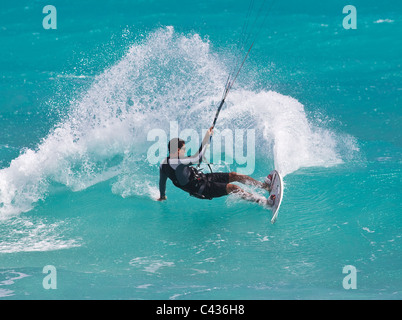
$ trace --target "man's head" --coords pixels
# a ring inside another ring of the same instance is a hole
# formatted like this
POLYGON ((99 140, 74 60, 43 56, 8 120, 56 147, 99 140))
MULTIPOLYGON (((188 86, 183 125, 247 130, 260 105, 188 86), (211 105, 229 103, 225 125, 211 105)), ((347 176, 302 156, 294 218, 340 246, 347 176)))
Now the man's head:
POLYGON ((179 138, 174 138, 170 140, 168 144, 168 148, 170 156, 177 154, 179 157, 184 156, 185 152, 185 141, 179 138))

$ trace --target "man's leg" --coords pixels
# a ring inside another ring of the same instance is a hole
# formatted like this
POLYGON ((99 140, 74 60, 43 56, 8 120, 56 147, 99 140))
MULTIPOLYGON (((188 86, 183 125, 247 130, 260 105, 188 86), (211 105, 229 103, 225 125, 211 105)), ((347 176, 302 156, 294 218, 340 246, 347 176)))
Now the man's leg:
POLYGON ((226 187, 226 190, 228 194, 232 194, 231 193, 239 195, 242 199, 253 202, 256 202, 260 204, 264 204, 268 201, 267 200, 265 197, 253 194, 243 190, 239 186, 232 184, 228 183, 226 187))
POLYGON ((266 189, 267 187, 265 183, 258 181, 251 177, 246 175, 235 173, 237 172, 230 172, 229 175, 229 182, 240 182, 244 184, 249 185, 255 186, 266 189))

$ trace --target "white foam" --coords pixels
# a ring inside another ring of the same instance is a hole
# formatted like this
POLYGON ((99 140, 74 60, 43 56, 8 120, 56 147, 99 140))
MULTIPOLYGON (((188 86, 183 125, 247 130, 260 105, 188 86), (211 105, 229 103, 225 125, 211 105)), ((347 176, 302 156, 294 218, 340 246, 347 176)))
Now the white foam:
POLYGON ((387 19, 379 19, 373 22, 377 24, 384 23, 393 23, 394 21, 395 20, 387 19))
POLYGON ((50 251, 77 247, 81 245, 80 239, 65 239, 63 235, 65 231, 66 222, 48 223, 39 219, 31 220, 27 218, 16 217, 0 223, 1 230, 0 235, 2 240, 0 243, 0 253, 32 252, 37 251, 50 251))
POLYGON ((356 146, 352 138, 345 135, 339 136, 330 130, 321 127, 309 121, 303 105, 295 99, 272 91, 262 91, 257 93, 244 90, 237 90, 231 94, 228 102, 229 106, 219 121, 226 121, 225 125, 230 126, 230 122, 237 118, 241 118, 242 126, 255 128, 257 132, 262 132, 262 137, 257 143, 257 156, 273 159, 275 167, 284 176, 297 170, 302 167, 322 166, 327 167, 342 163, 342 149, 346 140, 350 140, 350 148, 356 146))
POLYGON ((30 276, 21 272, 17 272, 13 270, 3 270, 5 271, 0 271, 0 298, 13 296, 15 295, 13 290, 5 289, 1 288, 1 286, 7 286, 12 285, 18 280, 22 279, 30 276))
POLYGON ((174 262, 164 261, 160 259, 157 259, 145 257, 138 257, 131 260, 130 260, 129 264, 134 267, 143 267, 143 271, 147 272, 148 273, 159 273, 159 269, 167 267, 173 267, 175 266, 174 262))

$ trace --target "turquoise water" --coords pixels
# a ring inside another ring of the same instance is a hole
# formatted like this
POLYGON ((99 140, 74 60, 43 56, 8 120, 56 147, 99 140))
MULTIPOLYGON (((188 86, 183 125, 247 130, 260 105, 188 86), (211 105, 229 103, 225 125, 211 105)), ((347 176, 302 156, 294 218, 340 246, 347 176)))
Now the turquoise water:
MULTIPOLYGON (((357 11, 357 30, 343 29, 343 4, 338 1, 276 1, 220 116, 216 130, 254 130, 255 138, 251 175, 260 180, 275 166, 284 176, 285 194, 277 222, 271 225, 269 211, 231 196, 208 201, 191 198, 168 182, 168 202, 158 203, 158 164, 150 162, 147 153, 153 142, 146 138, 151 129, 161 129, 168 133, 173 120, 183 129, 193 129, 200 133, 210 125, 237 52, 236 46, 249 5, 249 1, 173 1, 73 1, 52 3, 57 9, 57 30, 45 30, 42 25, 44 1, 2 2, 0 30, 1 50, 0 61, 0 299, 402 299, 401 226, 401 168, 402 156, 401 117, 401 3, 396 1, 353 1, 357 11), (342 269, 348 264, 356 268, 356 289, 344 289, 342 269), (50 265, 57 269, 57 289, 45 289, 43 268, 50 265)), ((239 160, 213 164, 213 170, 236 171, 246 168, 239 160)), ((247 188, 264 196, 263 191, 247 188)))

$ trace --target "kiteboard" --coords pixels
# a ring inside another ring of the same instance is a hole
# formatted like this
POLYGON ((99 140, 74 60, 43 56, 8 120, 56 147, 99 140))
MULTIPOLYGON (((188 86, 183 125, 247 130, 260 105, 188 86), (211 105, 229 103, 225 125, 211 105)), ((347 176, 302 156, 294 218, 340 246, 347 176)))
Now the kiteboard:
POLYGON ((283 181, 281 176, 277 170, 273 170, 271 173, 272 177, 272 180, 270 196, 275 195, 275 200, 273 206, 271 207, 272 211, 272 216, 271 221, 272 225, 276 220, 278 216, 279 209, 282 201, 284 189, 283 181))

